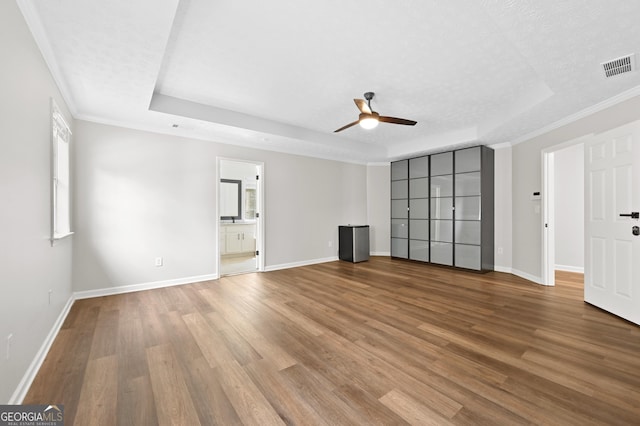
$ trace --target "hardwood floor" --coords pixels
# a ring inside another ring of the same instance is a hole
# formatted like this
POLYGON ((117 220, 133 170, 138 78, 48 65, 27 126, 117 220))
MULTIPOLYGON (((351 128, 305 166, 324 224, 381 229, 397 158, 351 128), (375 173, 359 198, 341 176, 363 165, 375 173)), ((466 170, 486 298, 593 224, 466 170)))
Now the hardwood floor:
POLYGON ((366 263, 335 262, 267 273, 232 276, 210 282, 76 301, 23 403, 64 403, 66 424, 87 425, 234 425, 460 424, 636 425, 640 423, 640 328, 583 302, 580 275, 559 273, 556 287, 543 287, 503 273, 474 274, 375 256, 366 263))

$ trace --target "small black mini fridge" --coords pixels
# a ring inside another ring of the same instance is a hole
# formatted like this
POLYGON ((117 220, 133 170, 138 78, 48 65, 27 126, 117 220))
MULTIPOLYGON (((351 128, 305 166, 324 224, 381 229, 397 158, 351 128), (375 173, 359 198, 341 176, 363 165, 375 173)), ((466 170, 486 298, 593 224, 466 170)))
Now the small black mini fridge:
POLYGON ((339 259, 355 263, 369 260, 370 253, 369 242, 369 225, 348 225, 344 226, 339 226, 339 259))

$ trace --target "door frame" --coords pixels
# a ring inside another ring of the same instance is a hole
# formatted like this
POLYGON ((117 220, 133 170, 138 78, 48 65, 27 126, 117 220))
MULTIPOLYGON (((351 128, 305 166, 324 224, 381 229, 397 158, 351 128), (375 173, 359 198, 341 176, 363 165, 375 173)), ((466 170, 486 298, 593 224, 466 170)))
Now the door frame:
POLYGON ((594 137, 594 134, 589 134, 542 149, 541 153, 542 157, 542 184, 541 205, 542 261, 542 280, 541 284, 549 286, 555 285, 555 198, 554 153, 565 148, 582 143, 584 143, 594 137))
POLYGON ((257 208, 258 218, 256 218, 256 250, 258 251, 257 260, 257 271, 262 273, 265 269, 265 208, 264 184, 265 178, 265 171, 264 162, 227 157, 216 157, 216 203, 215 201, 216 227, 215 244, 217 256, 216 263, 216 269, 218 277, 221 277, 221 256, 220 239, 221 231, 220 206, 220 172, 221 162, 226 161, 238 162, 252 164, 257 167, 259 178, 256 183, 257 193, 257 208))

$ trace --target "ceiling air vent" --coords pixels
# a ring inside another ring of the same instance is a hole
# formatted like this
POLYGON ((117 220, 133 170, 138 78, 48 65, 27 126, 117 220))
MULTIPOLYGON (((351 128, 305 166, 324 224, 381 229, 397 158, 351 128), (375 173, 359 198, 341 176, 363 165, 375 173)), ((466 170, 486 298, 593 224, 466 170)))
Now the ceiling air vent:
POLYGON ((635 71, 635 54, 631 54, 626 56, 615 59, 601 64, 606 77, 609 78, 621 74, 633 71, 635 71))

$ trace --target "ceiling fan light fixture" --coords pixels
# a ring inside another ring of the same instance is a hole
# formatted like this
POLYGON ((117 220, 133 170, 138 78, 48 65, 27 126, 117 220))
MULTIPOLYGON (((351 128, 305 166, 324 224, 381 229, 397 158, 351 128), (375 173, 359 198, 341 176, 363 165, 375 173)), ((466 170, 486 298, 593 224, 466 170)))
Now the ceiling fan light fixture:
POLYGON ((355 125, 358 124, 365 129, 371 129, 376 128, 380 121, 387 123, 413 126, 418 123, 416 121, 387 116, 381 116, 376 112, 372 110, 370 104, 375 94, 372 92, 366 92, 364 95, 366 101, 362 99, 354 99, 355 104, 360 111, 361 112, 358 119, 334 131, 334 133, 338 133, 355 125))
POLYGON ((359 123, 361 127, 368 130, 371 129, 375 128, 380 123, 377 119, 373 117, 369 117, 362 120, 361 119, 359 123))
POLYGON ((377 113, 373 112, 371 114, 365 113, 361 113, 359 119, 359 125, 363 128, 368 130, 377 127, 379 123, 379 116, 377 113))

